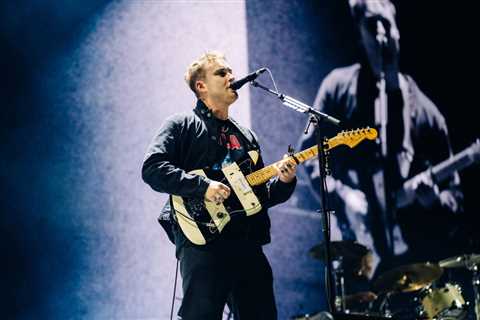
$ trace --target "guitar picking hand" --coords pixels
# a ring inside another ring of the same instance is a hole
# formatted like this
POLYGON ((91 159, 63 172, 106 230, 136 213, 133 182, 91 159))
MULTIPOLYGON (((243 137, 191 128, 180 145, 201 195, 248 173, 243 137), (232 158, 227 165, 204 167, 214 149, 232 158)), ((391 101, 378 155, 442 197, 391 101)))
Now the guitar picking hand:
POLYGON ((277 173, 279 177, 280 181, 285 182, 283 183, 288 183, 292 182, 295 177, 296 173, 296 165, 295 161, 291 159, 286 159, 290 157, 288 155, 284 155, 284 160, 280 161, 279 163, 275 165, 276 170, 277 168, 277 173))
POLYGON ((439 197, 439 190, 437 185, 433 181, 431 176, 427 171, 423 174, 419 175, 417 179, 414 180, 410 186, 411 190, 406 192, 414 192, 417 199, 420 204, 425 208, 431 208, 439 197))
POLYGON ((208 201, 214 202, 218 205, 222 203, 226 199, 230 196, 230 188, 224 184, 216 181, 211 181, 208 188, 207 189, 205 195, 205 199, 208 201))

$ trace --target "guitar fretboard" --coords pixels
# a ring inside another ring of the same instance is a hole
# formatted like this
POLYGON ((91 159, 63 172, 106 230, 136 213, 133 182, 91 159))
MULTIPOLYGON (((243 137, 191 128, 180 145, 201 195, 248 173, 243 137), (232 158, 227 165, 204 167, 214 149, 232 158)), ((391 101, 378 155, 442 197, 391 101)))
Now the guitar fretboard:
POLYGON ((452 172, 461 170, 469 166, 478 160, 478 156, 477 156, 479 145, 478 139, 473 145, 459 153, 455 155, 449 159, 437 165, 432 168, 432 174, 434 179, 437 183, 442 181, 451 175, 452 172))
MULTIPOLYGON (((278 161, 274 163, 261 169, 246 176, 247 180, 251 186, 256 186, 262 184, 266 182, 277 174, 277 170, 275 168, 276 165, 282 161, 278 161)), ((316 145, 299 152, 293 155, 298 160, 299 164, 318 155, 318 147, 316 145)), ((333 139, 331 139, 324 147, 326 151, 332 148, 331 144, 333 139)), ((293 156, 289 158, 293 160, 293 156)))

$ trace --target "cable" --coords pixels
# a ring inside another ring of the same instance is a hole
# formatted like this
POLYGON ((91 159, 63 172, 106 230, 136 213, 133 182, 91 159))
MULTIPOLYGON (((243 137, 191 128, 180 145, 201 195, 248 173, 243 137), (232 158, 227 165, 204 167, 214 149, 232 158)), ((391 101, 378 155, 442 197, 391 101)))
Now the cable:
POLYGON ((179 260, 177 258, 176 268, 174 284, 174 287, 172 299, 172 303, 170 316, 170 320, 174 319, 173 318, 174 304, 176 292, 177 279, 178 273, 179 264, 179 260))
POLYGON ((269 68, 265 68, 269 74, 275 90, 278 94, 278 89, 277 87, 274 79, 272 73, 269 68))

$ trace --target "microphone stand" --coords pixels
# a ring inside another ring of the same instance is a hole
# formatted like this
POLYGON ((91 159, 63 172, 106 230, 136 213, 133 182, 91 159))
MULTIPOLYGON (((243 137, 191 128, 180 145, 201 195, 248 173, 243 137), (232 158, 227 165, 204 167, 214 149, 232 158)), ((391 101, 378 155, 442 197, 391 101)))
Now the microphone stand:
POLYGON ((388 98, 386 88, 386 82, 384 60, 383 54, 385 49, 388 45, 388 40, 385 29, 381 22, 377 20, 377 33, 376 38, 377 44, 381 50, 380 57, 381 72, 380 77, 377 82, 378 96, 375 106, 375 124, 379 130, 380 156, 383 168, 374 177, 375 188, 382 193, 383 203, 381 203, 382 211, 381 219, 385 227, 386 254, 389 261, 394 254, 393 223, 391 215, 394 215, 394 200, 391 191, 391 186, 386 183, 392 178, 389 176, 391 172, 388 165, 389 161, 389 152, 387 144, 388 110, 388 98))
POLYGON ((326 160, 326 155, 324 149, 322 133, 319 127, 323 121, 327 121, 337 126, 341 122, 337 119, 319 111, 304 103, 289 96, 279 93, 264 86, 255 81, 250 81, 251 85, 262 89, 282 100, 282 104, 298 112, 305 113, 310 115, 307 126, 305 131, 307 132, 311 124, 314 124, 316 140, 318 148, 318 157, 320 172, 320 184, 321 206, 320 214, 323 213, 322 222, 322 230, 324 238, 325 247, 326 277, 326 288, 328 308, 330 312, 335 312, 335 299, 334 286, 332 274, 332 264, 330 238, 330 226, 329 217, 330 211, 327 205, 326 175, 328 170, 326 160))

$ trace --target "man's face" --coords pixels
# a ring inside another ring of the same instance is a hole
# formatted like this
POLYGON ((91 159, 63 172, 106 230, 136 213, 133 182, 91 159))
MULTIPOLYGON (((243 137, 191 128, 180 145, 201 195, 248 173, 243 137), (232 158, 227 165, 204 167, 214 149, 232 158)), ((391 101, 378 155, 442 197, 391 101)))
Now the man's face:
POLYGON ((229 87, 234 78, 231 67, 223 60, 218 59, 208 65, 206 69, 206 73, 205 78, 203 82, 205 87, 204 94, 205 99, 208 99, 217 103, 228 105, 232 104, 236 100, 238 96, 236 92, 229 87))
POLYGON ((400 37, 398 29, 395 20, 393 6, 389 3, 378 1, 368 1, 366 11, 364 16, 359 19, 359 27, 363 45, 373 73, 378 77, 384 68, 390 66, 398 66, 399 41, 400 37))

